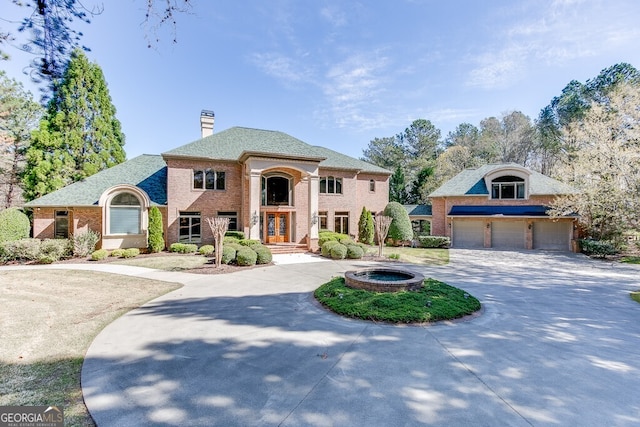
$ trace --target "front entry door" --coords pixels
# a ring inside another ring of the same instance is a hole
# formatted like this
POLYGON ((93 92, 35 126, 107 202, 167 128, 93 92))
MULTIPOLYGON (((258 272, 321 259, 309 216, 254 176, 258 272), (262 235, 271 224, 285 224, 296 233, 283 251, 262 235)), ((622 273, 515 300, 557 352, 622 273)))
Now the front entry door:
POLYGON ((288 232, 289 228, 289 213, 267 213, 267 234, 266 243, 277 243, 288 242, 289 240, 288 232))

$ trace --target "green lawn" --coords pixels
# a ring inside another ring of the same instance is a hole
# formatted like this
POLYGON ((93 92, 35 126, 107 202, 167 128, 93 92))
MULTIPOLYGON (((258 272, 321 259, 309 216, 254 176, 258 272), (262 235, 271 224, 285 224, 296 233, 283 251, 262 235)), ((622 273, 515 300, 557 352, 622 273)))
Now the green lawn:
POLYGON ((480 302, 474 297, 464 291, 433 279, 426 279, 421 291, 381 292, 373 292, 351 288, 346 285, 343 277, 335 277, 329 282, 319 287, 314 294, 317 300, 327 308, 341 315, 365 320, 384 321, 395 323, 416 323, 455 319, 473 313, 481 308, 480 302))
MULTIPOLYGON (((398 247, 383 247, 383 255, 387 257, 397 255, 400 262, 401 261, 416 264, 439 265, 445 265, 449 263, 449 249, 423 248, 398 247)), ((373 247, 368 250, 368 254, 373 255, 378 255, 378 247, 373 247)))

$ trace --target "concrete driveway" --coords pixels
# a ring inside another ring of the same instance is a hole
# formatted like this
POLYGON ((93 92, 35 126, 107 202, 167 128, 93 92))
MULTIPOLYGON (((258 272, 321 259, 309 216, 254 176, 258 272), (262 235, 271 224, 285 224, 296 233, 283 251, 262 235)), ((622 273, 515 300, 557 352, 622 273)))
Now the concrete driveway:
POLYGON ((314 302, 310 292, 330 278, 363 263, 325 261, 285 264, 214 276, 135 271, 140 276, 182 281, 186 286, 118 319, 99 334, 88 351, 81 376, 86 405, 99 426, 419 426, 640 426, 640 305, 629 298, 629 291, 640 288, 640 268, 591 260, 579 254, 451 250, 451 264, 443 267, 407 266, 467 291, 481 300, 484 312, 471 320, 427 326, 398 326, 343 319, 324 310, 314 302))

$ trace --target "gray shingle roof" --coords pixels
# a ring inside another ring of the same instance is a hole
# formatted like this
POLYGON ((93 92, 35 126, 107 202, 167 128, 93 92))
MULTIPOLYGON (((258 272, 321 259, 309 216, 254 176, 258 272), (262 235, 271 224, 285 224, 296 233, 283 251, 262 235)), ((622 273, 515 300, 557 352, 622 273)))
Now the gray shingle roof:
MULTIPOLYGON (((498 169, 512 166, 523 167, 520 165, 510 163, 508 164, 490 164, 482 166, 476 169, 467 169, 452 178, 430 194, 428 197, 447 197, 454 196, 475 195, 488 196, 489 192, 484 181, 484 176, 498 169)), ((530 171, 529 184, 529 195, 552 195, 569 194, 576 193, 574 189, 566 184, 534 171, 530 171)))
POLYGON ((403 205, 404 208, 410 216, 432 216, 432 205, 416 204, 411 205, 403 205))
POLYGON ((165 205, 167 200, 166 182, 167 178, 166 165, 162 157, 158 155, 142 155, 95 174, 83 180, 69 185, 25 204, 28 207, 61 206, 93 206, 98 204, 99 199, 104 191, 116 185, 128 184, 137 186, 145 191, 149 196, 153 205, 165 205))
POLYGON ((320 162, 320 167, 340 169, 357 170, 366 172, 392 174, 388 170, 345 155, 323 147, 313 146, 282 132, 241 127, 233 127, 187 144, 164 153, 165 156, 175 156, 219 160, 236 161, 241 159, 243 155, 250 153, 283 157, 292 157, 316 160, 320 162))

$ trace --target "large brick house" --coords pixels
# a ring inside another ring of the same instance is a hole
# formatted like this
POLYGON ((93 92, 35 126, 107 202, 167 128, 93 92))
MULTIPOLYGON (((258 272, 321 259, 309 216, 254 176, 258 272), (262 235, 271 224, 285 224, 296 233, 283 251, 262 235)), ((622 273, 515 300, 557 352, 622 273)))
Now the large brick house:
POLYGON ((356 235, 359 216, 363 206, 374 212, 382 211, 388 202, 390 171, 320 146, 312 146, 282 132, 236 127, 213 134, 213 112, 203 111, 200 118, 202 138, 159 155, 142 155, 25 204, 33 210, 33 235, 37 238, 63 237, 90 229, 101 234, 100 247, 107 249, 147 246, 148 210, 155 205, 162 211, 166 244, 176 242, 211 243, 214 238, 204 218, 217 216, 230 218, 230 229, 243 231, 247 237, 269 243, 301 244, 312 250, 317 249, 318 230, 325 229, 356 235))
POLYGON ((571 251, 577 251, 576 240, 578 236, 577 216, 569 216, 558 218, 551 218, 547 213, 551 204, 556 197, 575 192, 572 188, 554 179, 516 164, 492 164, 473 169, 467 169, 445 183, 429 195, 431 202, 431 234, 451 237, 453 248, 541 249, 571 251))

